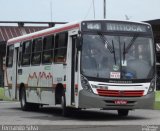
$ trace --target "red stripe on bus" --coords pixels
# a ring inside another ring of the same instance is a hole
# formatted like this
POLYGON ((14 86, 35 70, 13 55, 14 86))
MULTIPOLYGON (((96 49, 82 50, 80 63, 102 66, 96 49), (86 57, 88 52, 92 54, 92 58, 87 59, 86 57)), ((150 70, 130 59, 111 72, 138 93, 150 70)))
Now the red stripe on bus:
POLYGON ((63 86, 66 90, 66 84, 63 84, 63 86))
POLYGON ((144 92, 144 90, 122 90, 124 91, 116 90, 111 90, 101 89, 97 89, 98 95, 103 96, 108 96, 113 97, 114 96, 121 97, 119 96, 128 97, 139 97, 143 96, 144 92))
POLYGON ((75 84, 75 89, 78 89, 78 84, 75 84))
POLYGON ((55 29, 54 31, 54 29, 50 31, 45 32, 37 34, 30 36, 26 36, 25 38, 21 38, 14 40, 9 41, 7 44, 9 45, 13 44, 17 42, 25 41, 36 38, 49 35, 60 32, 70 30, 68 29, 78 28, 79 26, 79 24, 76 24, 69 26, 58 29, 55 29))

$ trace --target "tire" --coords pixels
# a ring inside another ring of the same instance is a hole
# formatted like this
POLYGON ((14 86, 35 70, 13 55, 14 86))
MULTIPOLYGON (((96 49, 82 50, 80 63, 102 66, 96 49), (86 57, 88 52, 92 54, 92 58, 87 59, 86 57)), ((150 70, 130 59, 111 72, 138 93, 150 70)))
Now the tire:
POLYGON ((24 111, 37 111, 39 109, 40 105, 35 103, 28 103, 26 100, 26 93, 25 88, 22 88, 21 91, 21 96, 20 101, 21 109, 24 111))
POLYGON ((62 116, 68 116, 69 114, 69 110, 66 106, 66 100, 64 95, 62 95, 61 98, 61 102, 62 112, 62 116))
POLYGON ((129 112, 129 110, 121 109, 122 110, 118 110, 118 116, 123 116, 124 117, 128 116, 129 112))
POLYGON ((25 111, 28 110, 29 110, 29 103, 26 102, 26 93, 25 88, 22 88, 20 92, 20 101, 21 109, 25 111))

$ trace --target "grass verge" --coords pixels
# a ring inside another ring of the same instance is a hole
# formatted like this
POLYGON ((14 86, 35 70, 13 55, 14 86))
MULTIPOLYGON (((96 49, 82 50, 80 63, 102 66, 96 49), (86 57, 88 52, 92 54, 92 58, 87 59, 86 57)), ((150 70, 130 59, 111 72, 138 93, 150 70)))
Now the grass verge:
POLYGON ((4 92, 3 88, 0 88, 0 100, 3 100, 4 96, 4 92))
POLYGON ((160 111, 160 91, 156 91, 155 96, 155 100, 154 109, 159 109, 160 111))
POLYGON ((9 98, 4 95, 4 88, 0 87, 0 100, 2 100, 6 101, 11 100, 9 98))

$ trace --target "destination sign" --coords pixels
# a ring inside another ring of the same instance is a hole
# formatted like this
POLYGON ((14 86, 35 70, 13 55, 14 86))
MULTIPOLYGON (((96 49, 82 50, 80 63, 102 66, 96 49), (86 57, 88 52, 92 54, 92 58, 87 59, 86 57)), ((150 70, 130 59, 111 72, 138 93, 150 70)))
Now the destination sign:
POLYGON ((121 23, 107 23, 106 25, 107 31, 120 31, 135 32, 147 32, 147 28, 151 28, 150 27, 145 25, 135 24, 121 23))

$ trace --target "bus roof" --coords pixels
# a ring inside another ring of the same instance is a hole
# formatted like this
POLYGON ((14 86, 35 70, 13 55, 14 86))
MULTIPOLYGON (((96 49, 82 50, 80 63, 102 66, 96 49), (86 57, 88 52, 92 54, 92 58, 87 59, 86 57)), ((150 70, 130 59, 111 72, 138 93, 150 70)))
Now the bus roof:
MULTIPOLYGON (((54 33, 58 33, 64 31, 70 30, 75 28, 79 28, 80 27, 80 23, 83 21, 75 21, 77 22, 73 22, 58 26, 59 27, 54 27, 46 29, 32 33, 17 37, 13 38, 8 40, 7 44, 9 45, 14 44, 18 42, 26 41, 32 39, 44 36, 50 35, 54 33)), ((136 23, 150 25, 150 24, 144 22, 134 21, 122 20, 124 21, 120 20, 106 20, 103 19, 99 20, 83 20, 87 22, 88 21, 102 21, 121 22, 136 23)))
MULTIPOLYGON (((142 24, 151 25, 149 23, 140 21, 130 20, 119 20, 105 19, 98 19, 94 20, 93 19, 89 20, 83 20, 87 22, 88 21, 102 21, 115 22, 122 22, 135 23, 142 24)), ((83 22, 82 20, 81 22, 83 22)))
POLYGON ((73 23, 68 23, 63 25, 57 26, 59 27, 54 27, 46 29, 32 33, 17 37, 13 38, 8 40, 7 43, 9 45, 14 44, 18 42, 26 41, 32 39, 44 36, 50 35, 54 33, 58 33, 64 31, 70 30, 75 28, 79 28, 80 26, 80 22, 71 22, 73 23))

